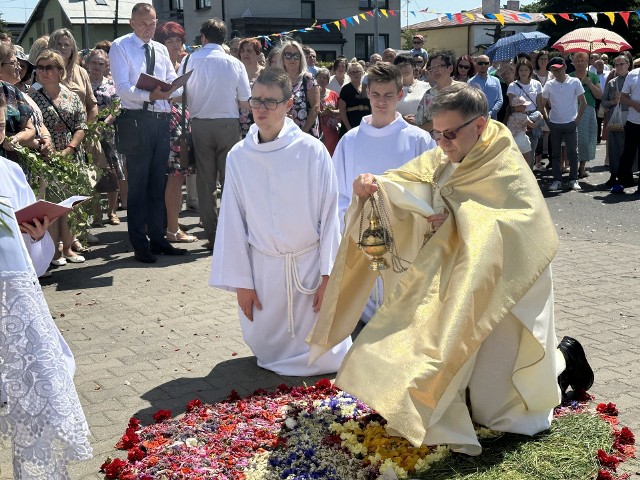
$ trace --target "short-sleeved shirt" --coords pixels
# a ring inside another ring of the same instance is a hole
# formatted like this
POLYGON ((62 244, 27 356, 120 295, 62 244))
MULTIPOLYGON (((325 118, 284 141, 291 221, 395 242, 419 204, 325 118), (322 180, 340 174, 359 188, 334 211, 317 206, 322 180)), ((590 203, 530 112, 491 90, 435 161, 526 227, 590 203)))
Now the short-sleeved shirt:
MULTIPOLYGON (((586 101, 589 106, 595 107, 596 100, 589 88, 584 88, 584 84, 583 86, 585 93, 585 97, 586 101)), ((600 81, 597 75, 591 72, 587 72, 588 76, 594 85, 600 85, 600 81)), ((575 78, 575 72, 571 72, 570 76, 575 78)))
MULTIPOLYGON (((432 120, 432 117, 429 106, 433 99, 438 95, 438 89, 435 85, 427 90, 418 104, 415 116, 415 125, 420 126, 432 120)), ((459 83, 465 83, 453 80, 452 81, 452 85, 459 83)))
POLYGON ((567 124, 575 120, 577 116, 578 108, 577 98, 584 93, 584 89, 580 80, 567 75, 564 82, 559 82, 556 78, 548 80, 543 88, 542 96, 547 100, 551 107, 549 118, 550 122, 558 124, 567 124))
MULTIPOLYGON (((640 101, 640 69, 633 69, 627 76, 623 86, 621 92, 625 94, 630 94, 631 100, 640 101)), ((640 112, 633 107, 631 105, 628 110, 628 115, 627 120, 635 124, 640 124, 640 112)))
MULTIPOLYGON (((292 86, 292 92, 293 104, 288 114, 292 119, 301 129, 305 126, 309 112, 308 92, 317 85, 312 74, 306 73, 301 76, 296 84, 292 86)), ((319 122, 317 117, 315 122, 308 133, 309 133, 315 137, 320 137, 319 122)))
MULTIPOLYGON (((351 83, 344 85, 340 93, 340 99, 344 101, 346 105, 346 114, 352 129, 360 125, 362 118, 371 113, 370 101, 365 92, 364 87, 359 94, 351 83)), ((347 130, 343 130, 344 133, 347 130)))
POLYGON ((6 123, 5 130, 6 136, 12 136, 23 130, 26 126, 32 114, 32 109, 29 105, 22 92, 14 86, 6 82, 2 81, 0 84, 0 89, 6 100, 6 123))
POLYGON ((516 80, 510 84, 507 90, 507 96, 513 95, 517 97, 522 96, 531 102, 531 105, 528 105, 525 111, 530 112, 535 111, 537 107, 536 103, 538 94, 542 94, 542 86, 540 82, 534 79, 531 79, 528 85, 516 80))

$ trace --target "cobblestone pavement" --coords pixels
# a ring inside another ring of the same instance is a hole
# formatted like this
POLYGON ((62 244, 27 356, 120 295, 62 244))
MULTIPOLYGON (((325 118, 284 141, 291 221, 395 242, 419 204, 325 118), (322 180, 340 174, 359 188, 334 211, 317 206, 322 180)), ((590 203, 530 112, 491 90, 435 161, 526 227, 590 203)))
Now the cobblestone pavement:
MULTIPOLYGON (((208 287, 211 255, 201 247, 202 241, 186 245, 190 254, 184 257, 160 257, 156 264, 144 266, 132 259, 124 222, 119 227, 110 226, 94 230, 101 242, 86 255, 87 263, 59 268, 42 284, 53 316, 75 355, 78 367, 75 383, 91 428, 94 460, 71 466, 72 479, 101 479, 98 468, 108 455, 123 455, 114 449, 131 415, 150 423, 152 413, 161 408, 169 408, 175 416, 183 412, 187 402, 196 397, 208 402, 220 401, 232 388, 246 394, 258 387, 276 386, 283 378, 258 368, 240 333, 234 295, 208 287)), ((640 435, 640 296, 640 243, 608 243, 575 237, 563 238, 554 265, 556 317, 559 337, 570 335, 582 340, 596 374, 596 382, 592 391, 598 400, 618 403, 621 423, 640 435)), ((196 214, 187 212, 180 221, 192 227, 191 232, 203 238, 196 214)), ((7 448, 0 453, 1 478, 11 478, 9 454, 7 448)), ((638 472, 640 467, 637 463, 629 463, 625 469, 638 472)), ((283 381, 299 383, 302 379, 288 378, 283 381)), ((118 212, 125 221, 125 212, 118 212)))

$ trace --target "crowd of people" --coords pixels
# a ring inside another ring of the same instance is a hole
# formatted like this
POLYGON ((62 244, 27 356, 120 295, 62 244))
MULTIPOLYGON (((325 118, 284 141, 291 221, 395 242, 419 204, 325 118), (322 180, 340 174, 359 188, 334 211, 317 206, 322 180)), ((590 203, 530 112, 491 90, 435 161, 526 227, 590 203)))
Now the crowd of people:
MULTIPOLYGON (((104 40, 88 51, 79 52, 72 32, 64 28, 36 40, 28 55, 6 38, 0 45, 2 91, 7 101, 6 139, 0 149, 0 154, 20 163, 13 142, 47 155, 57 151, 84 163, 89 152, 97 169, 116 178, 107 192, 106 219, 109 224, 119 225, 118 209, 127 210, 130 239, 138 261, 153 262, 155 257, 146 241, 150 226, 156 237, 152 243, 166 254, 185 254, 185 250, 169 244, 195 242, 197 238, 184 232, 178 220, 183 207, 182 188, 187 183, 186 209, 198 210, 205 233, 204 249, 214 250, 217 221, 217 201, 224 189, 226 156, 235 143, 246 137, 255 116, 248 102, 253 84, 264 68, 283 68, 291 80, 293 104, 287 114, 302 131, 322 140, 332 156, 340 139, 372 112, 367 92, 368 70, 382 61, 398 66, 402 74, 402 94, 396 108, 406 122, 430 133, 433 128, 430 105, 442 88, 465 82, 482 90, 488 101, 488 116, 507 125, 528 165, 536 172, 551 171, 553 179, 547 189, 557 193, 565 188, 581 190, 579 180, 588 177, 587 163, 594 160, 596 143, 606 139, 606 161, 611 175, 606 184, 617 194, 632 186, 638 146, 633 133, 640 122, 636 118, 636 71, 625 82, 634 62, 628 51, 612 58, 612 67, 606 54, 531 52, 506 62, 492 62, 485 54, 456 56, 447 51, 427 52, 423 35, 413 36, 413 49, 399 54, 392 47, 371 56, 368 62, 339 56, 327 69, 318 64, 315 50, 294 40, 287 40, 267 51, 256 38, 234 38, 228 41, 226 27, 213 19, 201 27, 200 48, 187 47, 184 28, 173 21, 157 25, 154 11, 139 13, 149 17, 135 28, 132 39, 148 37, 157 52, 151 71, 171 66, 171 77, 194 70, 186 88, 165 97, 145 101, 146 94, 134 86, 139 67, 117 43, 104 40), (147 121, 134 111, 151 104, 155 113, 167 113, 168 128, 162 134, 162 146, 168 138, 169 152, 159 152, 153 167, 132 168, 126 156, 139 154, 139 137, 127 139, 127 124, 147 121), (100 142, 83 142, 87 125, 96 121, 115 126, 120 134, 106 133, 100 142), (121 101, 122 113, 117 119, 109 107, 121 101), (563 175, 568 173, 568 183, 563 185, 563 175), (191 155, 182 152, 187 146, 191 155)), ((85 261, 81 254, 85 249, 64 218, 50 227, 57 247, 52 264, 56 266, 85 261)), ((92 211, 92 226, 103 225, 103 210, 92 211)), ((136 52, 140 65, 146 65, 146 55, 136 52)), ((98 241, 89 233, 88 242, 98 241)))
MULTIPOLYGON (((384 414, 389 432, 403 436, 415 444, 448 444, 457 451, 477 456, 481 450, 472 421, 502 431, 532 435, 548 428, 553 410, 569 385, 578 393, 591 387, 594 376, 578 343, 569 340, 558 345, 554 328, 551 262, 557 248, 557 235, 533 172, 552 168, 550 191, 561 191, 564 172, 569 174, 568 188, 578 191, 601 136, 606 139, 613 191, 634 186, 633 170, 640 139, 640 86, 630 55, 617 55, 608 71, 608 57, 530 52, 508 62, 492 63, 486 55, 456 57, 448 51, 428 52, 422 35, 413 37, 413 49, 399 54, 391 47, 365 61, 338 57, 329 69, 319 66, 315 50, 289 38, 267 52, 255 38, 227 38, 226 23, 214 17, 200 27, 200 48, 185 47, 185 30, 176 22, 159 23, 152 5, 140 2, 131 12, 131 33, 81 54, 70 30, 62 29, 36 41, 28 55, 9 41, 0 41, 0 172, 0 190, 14 210, 34 201, 15 148, 18 144, 47 156, 56 151, 82 165, 88 152, 95 167, 115 178, 107 193, 106 221, 119 225, 118 208, 127 209, 128 236, 137 262, 155 263, 158 255, 185 255, 188 251, 173 245, 197 241, 178 224, 186 181, 187 207, 198 211, 205 236, 203 248, 213 251, 210 285, 236 293, 242 334, 262 367, 283 375, 303 376, 339 372, 337 384, 384 414), (388 243, 394 267, 374 271, 360 246, 363 219, 375 206, 392 239, 388 243), (144 73, 167 83, 189 74, 184 87, 141 89, 137 80, 144 73), (86 132, 94 121, 109 126, 98 140, 86 141, 86 132), (385 393, 365 372, 372 367, 398 375, 384 375, 385 393), (520 253, 537 239, 550 247, 525 256, 520 253), (350 335, 359 321, 366 325, 353 344, 350 335), (502 255, 514 259, 516 268, 503 266, 502 255), (412 390, 430 389, 430 400, 412 390), (444 335, 456 341, 439 344, 444 335)), ((45 322, 53 323, 34 278, 49 266, 83 262, 83 247, 65 218, 21 223, 0 208, 1 227, 23 235, 0 235, 0 257, 19 263, 13 272, 0 267, 0 286, 25 280, 45 322)), ((78 421, 67 431, 50 432, 43 441, 54 441, 57 436, 74 450, 65 460, 88 458, 87 428, 72 382, 74 363, 68 347, 58 333, 47 347, 60 368, 58 379, 70 404, 64 412, 53 412, 60 420, 72 410, 78 421)), ((99 206, 92 214, 94 224, 102 224, 105 214, 99 206)), ((29 467, 18 447, 16 471, 29 467)), ((0 341, 0 353, 13 347, 0 341)))

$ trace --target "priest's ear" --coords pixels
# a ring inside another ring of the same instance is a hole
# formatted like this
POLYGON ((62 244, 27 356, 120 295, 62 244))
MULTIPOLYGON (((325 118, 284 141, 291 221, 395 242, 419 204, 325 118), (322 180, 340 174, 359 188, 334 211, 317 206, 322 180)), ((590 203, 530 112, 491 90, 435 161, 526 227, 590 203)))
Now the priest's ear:
POLYGON ((293 95, 287 102, 285 106, 286 106, 286 110, 288 113, 291 109, 293 105, 294 100, 293 99, 293 95))

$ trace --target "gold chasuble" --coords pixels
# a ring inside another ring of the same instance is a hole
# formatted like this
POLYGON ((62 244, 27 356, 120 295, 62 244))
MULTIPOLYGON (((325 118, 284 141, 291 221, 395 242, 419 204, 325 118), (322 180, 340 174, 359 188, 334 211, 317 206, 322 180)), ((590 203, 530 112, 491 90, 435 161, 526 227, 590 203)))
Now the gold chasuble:
MULTIPOLYGON (((429 429, 446 406, 438 403, 451 401, 451 392, 447 392, 457 374, 469 365, 487 337, 503 322, 512 321, 521 329, 519 344, 504 346, 515 350, 513 372, 510 378, 523 411, 549 412, 560 400, 557 384, 550 264, 557 250, 558 238, 545 202, 534 177, 505 126, 495 121, 489 121, 480 139, 459 165, 452 165, 439 147, 427 152, 396 170, 392 170, 377 178, 380 194, 389 218, 398 256, 412 263, 405 273, 396 273, 391 269, 382 271, 385 297, 383 305, 358 336, 338 372, 336 384, 377 410, 387 421, 390 430, 405 437, 416 446, 422 444, 429 429), (541 293, 547 306, 546 312, 530 311, 528 307, 514 308, 529 291, 541 293), (429 224, 424 217, 433 212, 448 210, 450 216, 423 246, 429 224), (533 287, 546 283, 546 288, 533 287)), ((369 256, 357 248, 361 211, 369 212, 369 201, 355 197, 346 215, 345 231, 325 295, 317 324, 308 338, 312 360, 350 335, 355 327, 379 272, 368 271, 369 256)))

